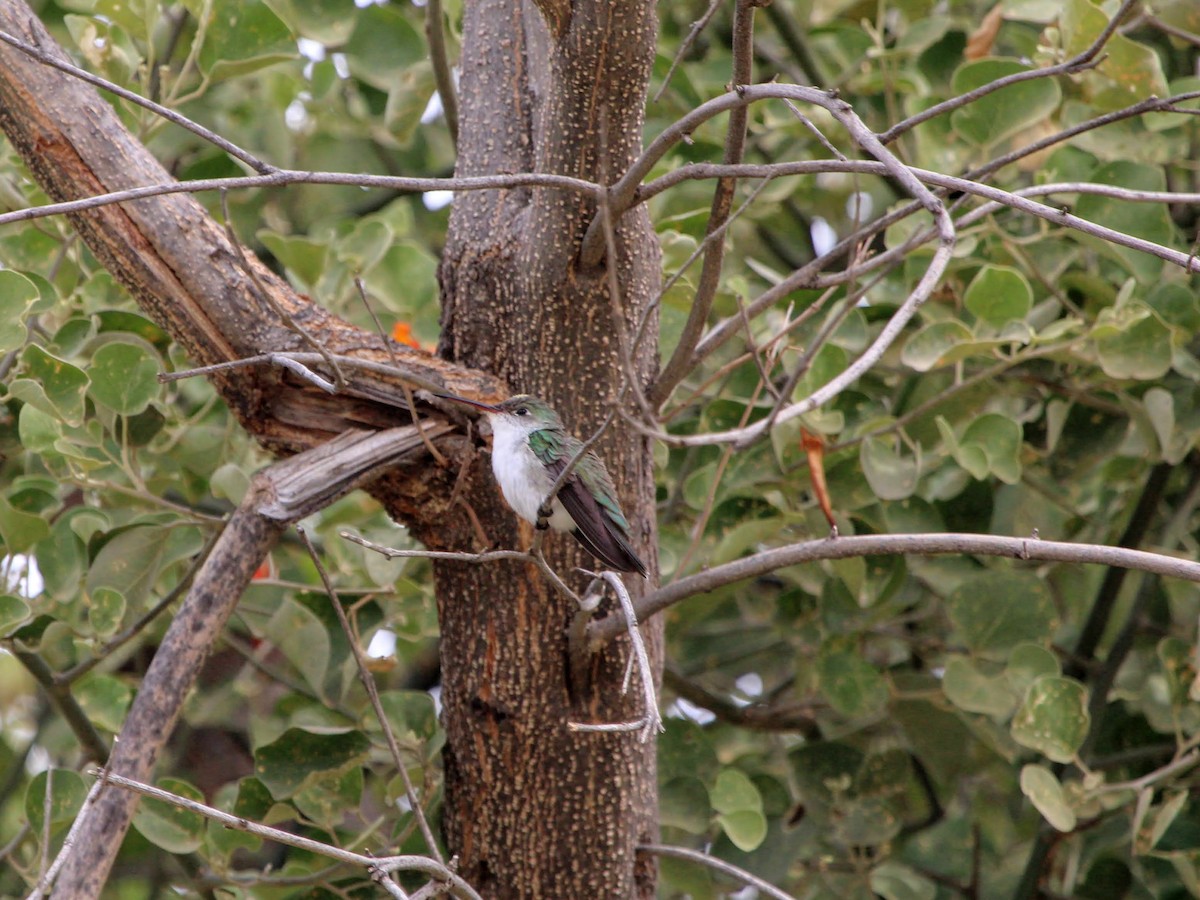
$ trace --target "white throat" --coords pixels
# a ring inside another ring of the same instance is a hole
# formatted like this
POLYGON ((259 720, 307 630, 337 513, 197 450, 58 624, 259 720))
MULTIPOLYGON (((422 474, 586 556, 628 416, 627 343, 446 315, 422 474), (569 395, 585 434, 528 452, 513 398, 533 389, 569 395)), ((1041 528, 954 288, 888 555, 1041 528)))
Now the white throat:
MULTIPOLYGON (((553 481, 542 462, 531 451, 528 444, 529 433, 539 429, 536 422, 517 422, 510 416, 490 414, 489 419, 493 435, 492 466, 493 472, 507 502, 520 517, 536 525, 538 510, 553 486, 553 481)), ((573 531, 575 526, 573 521, 556 497, 549 523, 557 531, 573 531)))

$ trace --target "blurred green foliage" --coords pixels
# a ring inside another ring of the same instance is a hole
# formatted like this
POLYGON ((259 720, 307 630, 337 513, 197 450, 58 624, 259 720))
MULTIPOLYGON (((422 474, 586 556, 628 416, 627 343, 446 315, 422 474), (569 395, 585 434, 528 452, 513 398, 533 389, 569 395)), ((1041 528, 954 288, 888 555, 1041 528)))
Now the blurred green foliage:
MULTIPOLYGON (((704 848, 803 897, 1009 897, 1019 890, 1037 840, 1054 844, 1043 886, 1056 896, 1183 896, 1200 891, 1200 806, 1194 798, 1195 768, 1168 765, 1200 747, 1196 586, 1078 566, 955 557, 877 557, 799 566, 693 598, 671 609, 660 772, 663 841, 704 848), (1078 655, 1085 623, 1098 634, 1098 651, 1078 655)), ((974 531, 1113 545, 1136 526, 1145 547, 1195 557, 1200 495, 1200 307, 1196 280, 1158 259, 1009 210, 964 227, 946 278, 880 365, 822 410, 782 425, 755 447, 657 448, 662 580, 828 531, 815 505, 800 426, 826 438, 824 465, 841 534, 974 531)), ((0 600, 0 639, 69 678, 73 698, 105 740, 113 738, 165 623, 161 616, 118 647, 111 643, 177 587, 264 457, 201 379, 159 386, 155 373, 188 364, 57 217, 0 229, 0 554, 10 581, 0 600), (18 567, 36 559, 45 587, 31 592, 18 567)), ((452 174, 454 151, 443 122, 420 123, 433 87, 418 7, 300 2, 66 0, 37 7, 57 36, 90 70, 169 105, 281 167, 381 174, 452 174)), ((169 789, 326 840, 423 852, 380 731, 356 678, 347 642, 299 544, 284 542, 243 599, 160 770, 169 789)), ((875 131, 997 77, 1061 61, 1094 41, 1115 5, 1012 0, 986 34, 987 2, 777 2, 758 13, 756 76, 836 89, 875 131)), ((330 311, 373 329, 352 282, 361 275, 388 328, 400 322, 425 346, 437 341, 436 267, 448 214, 384 190, 305 185, 230 193, 231 223, 244 242, 330 311)), ((798 400, 844 370, 881 329, 930 261, 923 246, 870 282, 863 304, 846 306, 847 288, 793 291, 710 356, 674 396, 668 427, 680 435, 738 427, 770 412, 762 365, 778 381, 827 330, 830 335, 793 391, 798 400)), ((1102 64, 1082 74, 1007 88, 901 135, 891 148, 909 165, 953 174, 1147 97, 1196 90, 1197 47, 1140 19, 1112 39, 1102 64)), ((311 526, 364 641, 386 628, 397 645, 376 676, 412 777, 436 818, 441 737, 429 688, 437 627, 427 563, 384 560, 336 538, 343 527, 394 547, 412 543, 361 494, 327 508, 311 526)), ((13 655, 0 653, 0 895, 22 895, 36 879, 46 834, 56 850, 85 796, 77 738, 13 655)), ((816 219, 839 237, 908 199, 886 178, 832 174, 743 183, 738 203, 763 190, 732 225, 714 325, 812 258, 816 219)), ((371 889, 365 877, 299 852, 283 853, 174 809, 143 804, 111 896, 152 897, 163 882, 203 868, 229 897, 324 896, 371 889)), ((989 182, 1006 190, 1063 180, 1196 193, 1197 118, 1155 112, 1087 132, 999 170, 989 182)), ((728 3, 663 79, 705 2, 665 3, 647 139, 726 86, 731 65, 728 3)), ((1200 217, 1195 199, 1166 205, 1063 192, 1045 201, 1100 224, 1186 252, 1200 217)), ((751 109, 748 162, 830 158, 815 129, 849 157, 856 152, 829 116, 767 102, 751 109)), ((219 149, 120 100, 121 116, 179 179, 243 174, 219 149)), ((650 201, 670 276, 703 239, 712 183, 688 181, 650 201)), ((716 897, 736 886, 705 868, 663 859, 662 896, 716 897)), ((13 210, 47 201, 5 144, 0 144, 0 207, 13 210)), ((654 174, 721 157, 724 116, 669 153, 654 174)), ((669 354, 690 305, 698 270, 688 270, 662 300, 662 347, 669 354)), ((914 215, 866 241, 866 253, 898 246, 925 221, 914 215)), ((1176 0, 1154 11, 1173 28, 1200 33, 1194 3, 1176 0)), ((452 3, 446 25, 454 52, 461 11, 452 3)), ((220 218, 218 196, 198 197, 220 218)))

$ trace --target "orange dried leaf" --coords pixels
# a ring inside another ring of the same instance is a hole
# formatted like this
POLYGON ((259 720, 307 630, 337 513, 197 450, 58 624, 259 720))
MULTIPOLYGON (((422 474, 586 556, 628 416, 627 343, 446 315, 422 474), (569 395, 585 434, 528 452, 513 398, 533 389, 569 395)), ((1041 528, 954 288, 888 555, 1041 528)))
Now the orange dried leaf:
POLYGON ((392 331, 392 338, 398 343, 404 344, 419 349, 420 345, 419 341, 413 336, 411 323, 403 321, 398 321, 394 323, 392 331))
POLYGON ((823 462, 825 447, 824 439, 801 427, 801 445, 806 454, 809 466, 814 495, 832 530, 836 533, 837 527, 833 512, 826 481, 823 462))
POLYGON ((991 55, 995 39, 1003 20, 1003 4, 997 3, 984 17, 980 25, 969 37, 964 52, 964 58, 969 61, 980 59, 991 55))

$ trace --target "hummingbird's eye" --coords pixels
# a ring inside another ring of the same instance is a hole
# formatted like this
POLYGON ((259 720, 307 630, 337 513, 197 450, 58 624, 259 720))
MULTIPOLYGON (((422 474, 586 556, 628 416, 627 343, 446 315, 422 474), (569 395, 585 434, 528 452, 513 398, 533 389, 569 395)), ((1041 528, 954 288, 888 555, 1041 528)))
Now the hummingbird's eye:
POLYGON ((520 416, 524 416, 528 415, 529 410, 525 407, 520 407, 515 410, 516 415, 520 416))

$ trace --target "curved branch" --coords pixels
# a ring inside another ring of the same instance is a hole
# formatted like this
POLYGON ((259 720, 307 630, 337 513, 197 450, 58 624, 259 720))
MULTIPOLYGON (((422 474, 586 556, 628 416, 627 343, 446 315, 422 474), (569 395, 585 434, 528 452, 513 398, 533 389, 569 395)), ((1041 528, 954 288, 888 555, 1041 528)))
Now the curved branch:
POLYGON ((442 106, 443 112, 452 141, 456 146, 458 142, 458 107, 457 92, 447 49, 441 0, 427 0, 424 25, 434 76, 435 84, 442 106))
MULTIPOLYGON (((180 611, 171 624, 148 669, 106 765, 112 772, 141 781, 149 778, 179 716, 184 701, 221 630, 262 559, 288 523, 311 514, 397 462, 419 456, 424 449, 419 430, 411 425, 385 432, 349 432, 321 446, 278 463, 256 475, 244 500, 234 513, 200 569, 180 611)), ((82 813, 78 825, 78 842, 65 860, 53 897, 75 900, 99 897, 133 815, 136 797, 108 791, 82 813)), ((450 426, 443 423, 439 431, 448 431, 450 426)))
MULTIPOLYGON (((968 554, 1014 558, 1019 560, 1097 564, 1143 571, 1200 583, 1200 563, 1161 554, 1108 546, 1001 536, 948 533, 848 536, 803 542, 769 550, 682 578, 641 598, 635 605, 639 622, 690 597, 799 563, 864 556, 905 554, 924 555, 968 554)), ((596 644, 604 644, 624 631, 624 616, 616 614, 594 622, 588 628, 589 639, 596 644)))
MULTIPOLYGON (((697 290, 676 347, 653 386, 648 399, 652 406, 659 407, 691 369, 690 360, 694 346, 702 333, 719 286, 723 266, 726 241, 724 235, 707 242, 697 290)), ((733 64, 732 83, 736 88, 750 83, 752 76, 752 49, 755 0, 736 0, 733 30, 733 64)), ((713 197, 706 229, 706 239, 724 229, 730 213, 737 184, 736 177, 725 176, 719 179, 713 197)), ((748 108, 743 106, 732 110, 729 117, 723 162, 728 165, 736 165, 743 160, 748 119, 748 108)))
POLYGON ((152 112, 164 119, 182 127, 221 149, 254 170, 264 174, 275 171, 275 167, 263 161, 230 141, 177 112, 76 66, 69 62, 44 51, 0 29, 0 40, 10 45, 38 61, 123 98, 152 112))
POLYGON ((1099 66, 1104 60, 1097 58, 1122 21, 1138 0, 1124 0, 1121 6, 1090 46, 1073 58, 1057 65, 1017 73, 1001 78, 968 92, 935 105, 896 124, 878 136, 885 144, 889 143, 921 123, 969 104, 997 90, 1019 83, 1040 78, 1075 74, 1099 66))

